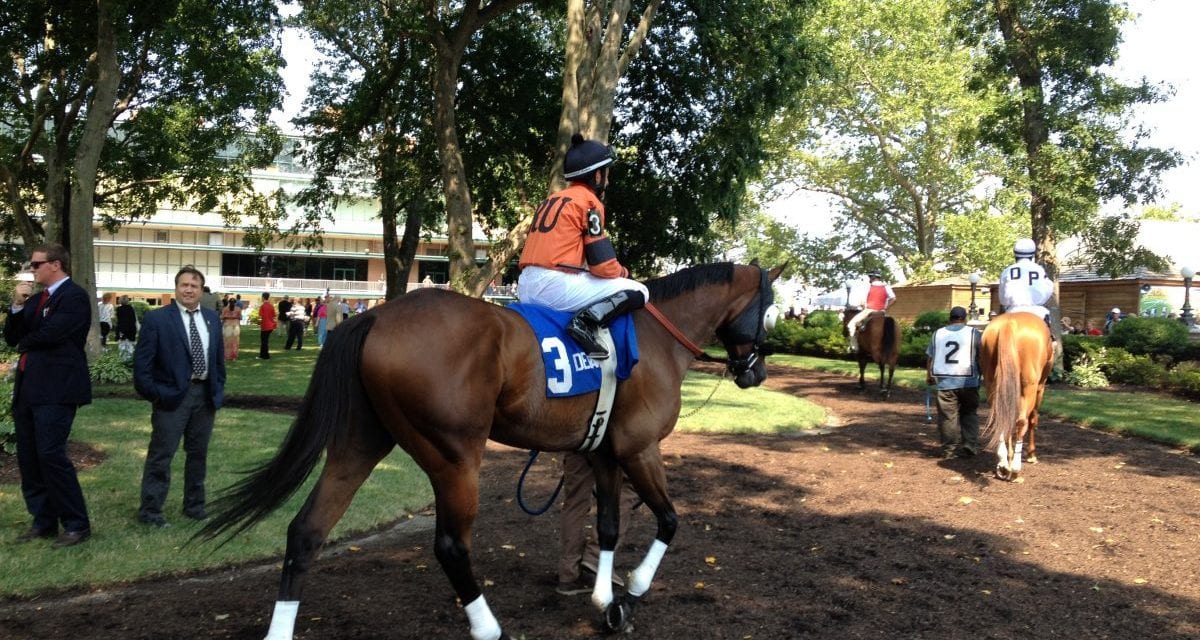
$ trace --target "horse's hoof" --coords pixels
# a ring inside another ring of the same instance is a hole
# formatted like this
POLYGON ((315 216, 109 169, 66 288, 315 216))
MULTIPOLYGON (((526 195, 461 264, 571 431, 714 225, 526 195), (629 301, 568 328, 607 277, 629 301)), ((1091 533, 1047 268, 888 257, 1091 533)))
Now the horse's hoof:
POLYGON ((1025 458, 1024 462, 1030 464, 1037 464, 1038 460, 1036 456, 1027 456, 1029 457, 1025 458))
POLYGON ((620 599, 610 604, 606 609, 604 613, 604 631, 607 633, 628 633, 632 632, 633 628, 631 620, 632 612, 632 605, 624 599, 620 599))
POLYGON ((1000 480, 1005 481, 1009 480, 1011 476, 1010 470, 1004 467, 998 465, 995 469, 995 474, 996 478, 1000 480))

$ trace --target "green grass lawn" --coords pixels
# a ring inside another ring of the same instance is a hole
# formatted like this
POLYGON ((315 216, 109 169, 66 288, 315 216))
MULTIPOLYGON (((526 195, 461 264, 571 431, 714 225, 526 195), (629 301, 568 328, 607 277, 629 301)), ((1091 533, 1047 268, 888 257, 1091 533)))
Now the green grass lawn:
MULTIPOLYGON (((107 457, 101 465, 79 472, 95 534, 87 544, 63 550, 52 550, 47 540, 18 545, 13 538, 30 524, 17 484, 0 484, 0 597, 29 595, 59 589, 117 583, 151 576, 184 572, 282 556, 287 524, 298 510, 317 474, 268 519, 219 549, 215 543, 186 543, 201 525, 180 516, 183 452, 176 455, 166 513, 173 526, 164 530, 149 528, 136 522, 141 472, 150 432, 150 405, 132 397, 131 385, 97 385, 95 403, 80 409, 71 439, 98 447, 107 457)), ((715 391, 703 409, 678 423, 683 431, 755 433, 788 432, 824 424, 824 410, 803 399, 761 389, 741 390, 730 380, 694 372, 684 381, 683 413, 691 412, 715 391)), ((385 526, 432 503, 432 492, 424 475, 399 448, 379 465, 333 532, 333 539, 385 526)), ((227 408, 219 410, 209 454, 209 493, 232 484, 242 471, 272 456, 290 425, 290 418, 276 413, 227 408)), ((273 336, 271 360, 256 360, 259 335, 256 326, 244 329, 239 360, 228 363, 227 395, 302 397, 318 353, 314 340, 306 340, 305 350, 283 352, 283 337, 273 336)))
MULTIPOLYGON (((1111 432, 1140 437, 1171 446, 1185 448, 1200 454, 1200 422, 1197 418, 1198 403, 1175 397, 1144 391, 1118 391, 1088 390, 1066 387, 1060 385, 1047 390, 1042 407, 1045 414, 1111 432)), ((859 375, 857 363, 839 360, 784 354, 770 355, 771 364, 804 368, 855 376, 859 375)), ((894 380, 895 385, 919 389, 925 389, 925 369, 910 368, 897 368, 894 380)), ((868 384, 877 384, 877 366, 872 364, 868 369, 868 384)))

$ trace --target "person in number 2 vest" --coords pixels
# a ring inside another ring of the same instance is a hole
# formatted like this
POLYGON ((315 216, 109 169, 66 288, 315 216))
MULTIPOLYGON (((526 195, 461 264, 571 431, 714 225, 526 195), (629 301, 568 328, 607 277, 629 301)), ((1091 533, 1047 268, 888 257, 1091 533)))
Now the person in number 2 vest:
POLYGON ((938 431, 942 458, 974 456, 980 449, 977 410, 979 403, 980 369, 978 361, 981 331, 966 325, 967 310, 960 306, 955 306, 950 311, 949 324, 935 332, 927 351, 927 384, 937 386, 938 431))
POLYGON ((607 358, 609 354, 597 341, 596 331, 621 315, 643 307, 649 295, 645 285, 628 278, 628 270, 618 262, 611 240, 605 230, 605 210, 602 199, 609 182, 609 169, 616 159, 610 147, 584 138, 576 133, 564 160, 564 177, 570 184, 564 189, 552 194, 539 205, 519 262, 518 296, 522 302, 540 304, 562 311, 576 312, 566 329, 594 361, 607 358))

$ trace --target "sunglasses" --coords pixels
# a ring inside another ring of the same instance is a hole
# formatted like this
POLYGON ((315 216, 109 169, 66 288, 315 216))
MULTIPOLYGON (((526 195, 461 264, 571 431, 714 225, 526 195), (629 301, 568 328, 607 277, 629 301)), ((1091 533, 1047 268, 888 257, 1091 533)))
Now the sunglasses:
POLYGON ((29 269, 35 271, 42 265, 50 261, 29 261, 29 269))

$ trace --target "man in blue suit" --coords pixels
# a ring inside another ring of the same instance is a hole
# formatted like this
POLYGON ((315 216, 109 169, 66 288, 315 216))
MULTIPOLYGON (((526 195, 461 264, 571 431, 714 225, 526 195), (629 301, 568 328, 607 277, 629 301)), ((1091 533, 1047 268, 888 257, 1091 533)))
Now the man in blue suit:
POLYGON ((91 385, 84 346, 91 323, 93 304, 85 290, 70 279, 70 260, 68 251, 59 244, 46 244, 32 251, 30 263, 35 282, 44 288, 32 301, 33 288, 29 282, 21 282, 15 286, 11 309, 4 327, 5 341, 19 353, 12 409, 17 441, 17 453, 23 497, 33 520, 31 527, 17 538, 20 542, 56 537, 55 548, 75 545, 87 540, 91 534, 87 509, 75 469, 65 450, 77 408, 91 402, 91 385), (64 532, 58 533, 60 522, 64 532))
POLYGON ((206 457, 217 409, 221 406, 226 375, 220 320, 213 308, 201 306, 205 276, 191 265, 180 268, 175 277, 175 302, 144 314, 134 354, 134 385, 138 393, 152 403, 152 432, 144 467, 138 516, 139 522, 158 527, 170 526, 162 512, 170 484, 171 463, 182 439, 185 455, 183 515, 196 520, 206 519, 205 496, 206 457))

